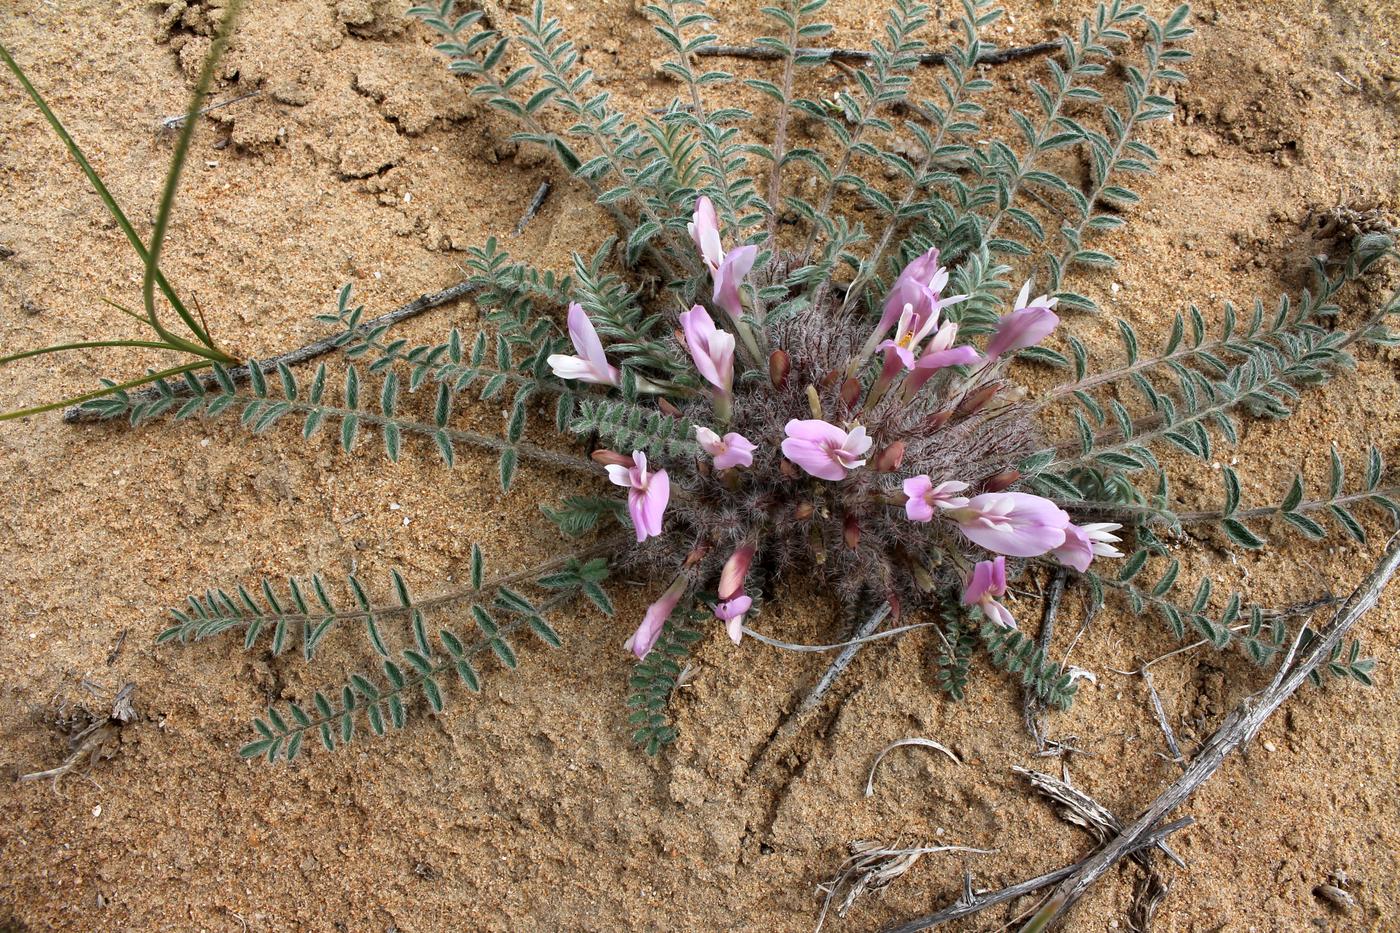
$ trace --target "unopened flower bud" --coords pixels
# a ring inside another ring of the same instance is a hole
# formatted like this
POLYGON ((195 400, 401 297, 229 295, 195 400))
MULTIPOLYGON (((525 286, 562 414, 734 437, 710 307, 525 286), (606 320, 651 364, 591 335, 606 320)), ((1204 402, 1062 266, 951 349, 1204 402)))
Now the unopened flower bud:
POLYGON ((802 475, 797 466, 785 458, 780 461, 779 468, 781 474, 788 479, 797 479, 802 475))
POLYGON ((923 424, 925 431, 934 431, 944 426, 952 417, 952 410, 944 410, 936 413, 925 419, 923 424))
POLYGON ((885 473, 897 471, 902 464, 907 444, 902 440, 898 440, 882 449, 871 461, 871 468, 877 472, 885 473))
POLYGON ((618 465, 631 469, 636 463, 631 456, 624 455, 608 449, 597 449, 591 455, 591 460, 604 466, 618 465))
POLYGON ((791 358, 786 351, 779 349, 771 353, 769 359, 769 369, 770 381, 775 388, 781 389, 786 387, 791 369, 791 358))
POLYGON ((844 406, 849 409, 854 406, 860 395, 862 387, 858 379, 852 377, 845 380, 842 384, 840 391, 840 398, 844 406))
POLYGON ((718 590, 719 597, 722 601, 731 599, 743 592, 743 584, 756 550, 756 544, 746 543, 737 548, 726 562, 722 570, 718 590))
POLYGON ((966 416, 975 413, 981 409, 998 394, 1002 387, 1000 383, 995 383, 985 386, 964 400, 957 410, 958 415, 966 416))
POLYGON ((813 503, 804 501, 797 504, 794 508, 793 515, 796 520, 804 521, 812 517, 815 512, 815 506, 813 503))
POLYGON ((845 544, 852 549, 856 549, 860 544, 861 532, 858 519, 854 513, 846 512, 843 518, 843 536, 845 544))
POLYGON ((1021 478, 1021 473, 1015 469, 1007 469, 991 476, 983 483, 983 491, 988 492, 999 492, 1008 488, 1021 478))

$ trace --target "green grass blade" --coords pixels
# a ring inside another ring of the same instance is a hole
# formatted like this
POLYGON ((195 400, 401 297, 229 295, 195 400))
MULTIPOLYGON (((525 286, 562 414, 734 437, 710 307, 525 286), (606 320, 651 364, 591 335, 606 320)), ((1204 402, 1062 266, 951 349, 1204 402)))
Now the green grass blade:
MULTIPOLYGON (((143 300, 146 311, 154 326, 157 319, 154 304, 154 291, 161 253, 181 174, 188 155, 199 112, 212 84, 214 71, 226 47, 238 12, 239 0, 232 0, 227 7, 223 21, 201 68, 193 98, 175 145, 165 183, 163 188, 146 258, 146 266, 143 281, 143 300)), ((191 332, 208 348, 214 349, 215 345, 207 333, 182 302, 167 295, 172 305, 191 332)))
POLYGON ((102 340, 98 341, 83 341, 65 344, 54 345, 23 351, 0 358, 0 365, 26 358, 55 353, 84 349, 104 347, 141 347, 159 349, 177 349, 164 342, 137 340, 102 340))
POLYGON ((15 411, 0 413, 0 421, 13 420, 70 406, 125 390, 142 386, 161 379, 208 367, 214 364, 207 360, 200 360, 157 372, 141 377, 55 402, 15 411))
MULTIPOLYGON (((5 47, 0 43, 0 59, 14 75, 51 128, 63 143, 70 155, 78 165, 144 264, 148 261, 147 249, 123 210, 59 119, 5 47)), ((156 269, 156 282, 169 301, 173 304, 179 300, 173 289, 161 273, 156 269)))

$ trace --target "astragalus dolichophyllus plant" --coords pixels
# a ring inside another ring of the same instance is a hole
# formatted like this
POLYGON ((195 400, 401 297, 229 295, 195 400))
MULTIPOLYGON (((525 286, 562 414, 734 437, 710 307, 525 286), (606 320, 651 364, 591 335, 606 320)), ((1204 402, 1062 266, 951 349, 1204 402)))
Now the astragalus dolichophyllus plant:
MULTIPOLYGON (((1143 617, 1266 663, 1288 642, 1293 618, 1185 578, 1166 544, 1220 534, 1233 547, 1265 548, 1265 533, 1365 535, 1353 512, 1367 502, 1397 512, 1379 451, 1372 450, 1352 484, 1336 451, 1324 493, 1312 497, 1300 476, 1275 504, 1245 507, 1236 471, 1223 467, 1223 504, 1209 511, 1174 512, 1162 452, 1208 464, 1218 443, 1235 444, 1240 418, 1287 418, 1300 391, 1348 366, 1359 349, 1396 342, 1384 322, 1400 301, 1340 311, 1345 291, 1394 254, 1390 239, 1368 235, 1331 264, 1318 260, 1309 291, 1246 311, 1172 310, 1178 296, 1155 296, 1169 338, 1151 349, 1122 321, 1122 357, 1092 360, 1075 323, 1101 310, 1073 285, 1076 272, 1115 264, 1098 239, 1125 224, 1132 176, 1151 173, 1159 156, 1140 131, 1170 117, 1191 31, 1185 6, 1159 21, 1140 5, 1100 4, 1059 47, 1023 108, 989 115, 977 100, 994 85, 981 63, 995 51, 980 38, 1000 14, 986 2, 964 0, 955 45, 943 52, 931 97, 914 93, 936 26, 926 5, 898 0, 845 89, 828 101, 798 95, 798 72, 830 66, 821 0, 765 8, 775 31, 758 42, 773 58, 770 77, 745 81, 700 66, 715 38, 702 3, 650 5, 680 96, 638 119, 597 88, 577 49, 541 6, 507 24, 444 3, 411 11, 439 35, 447 66, 517 126, 516 141, 546 150, 615 219, 618 235, 563 276, 537 270, 488 241, 470 254, 471 284, 486 327, 423 346, 392 338, 342 291, 331 322, 350 368, 336 387, 324 366, 300 377, 286 364, 225 368, 141 395, 115 389, 87 410, 136 422, 234 413, 258 434, 293 416, 307 438, 333 424, 346 451, 375 429, 393 461, 419 437, 450 466, 464 446, 497 451, 505 490, 522 464, 566 476, 570 492, 542 511, 581 546, 542 566, 491 578, 474 546, 468 587, 417 598, 397 573, 388 603, 351 577, 346 598, 321 577, 205 591, 179 610, 161 641, 201 639, 231 631, 279 653, 298 641, 308 661, 339 622, 364 626, 379 669, 261 716, 244 755, 296 759, 308 736, 334 750, 365 724, 377 734, 401 726, 420 698, 438 712, 450 678, 478 690, 482 654, 515 667, 514 633, 525 628, 558 645, 547 612, 582 594, 611 614, 605 579, 621 571, 651 581, 651 607, 605 635, 637 656, 627 714, 639 742, 654 753, 675 736, 666 708, 694 642, 727 635, 744 652, 756 638, 782 647, 784 587, 819 584, 850 618, 872 621, 842 647, 898 633, 934 639, 939 687, 960 699, 979 647, 1049 706, 1072 703, 1076 672, 1020 632, 1028 604, 1006 598, 1012 583, 1050 570, 1084 587, 1096 608, 1112 595, 1143 617), (499 437, 456 427, 453 413, 468 397, 513 399, 499 437), (555 435, 526 441, 530 413, 544 399, 553 407, 555 435), (731 105, 741 82, 763 102, 757 114, 731 105), (826 132, 811 148, 794 143, 797 120, 826 132)), ((1330 669, 1365 683, 1372 665, 1355 644, 1330 669)))

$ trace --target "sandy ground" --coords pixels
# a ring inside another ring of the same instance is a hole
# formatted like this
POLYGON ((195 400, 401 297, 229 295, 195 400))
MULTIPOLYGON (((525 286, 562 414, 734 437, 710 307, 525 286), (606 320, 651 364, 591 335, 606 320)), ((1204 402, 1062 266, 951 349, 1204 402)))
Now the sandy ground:
MULTIPOLYGON (((933 639, 914 636, 862 652, 831 706, 774 767, 747 774, 750 761, 823 664, 749 644, 739 653, 716 632, 696 654, 696 676, 675 702, 682 740, 656 761, 629 745, 623 700, 628 662, 619 645, 647 600, 645 588, 617 585, 618 620, 581 610, 558 618, 566 650, 528 650, 516 675, 493 669, 478 699, 453 694, 442 717, 420 716, 403 734, 277 769, 236 759, 248 719, 272 699, 299 697, 363 663, 359 635, 339 635, 314 669, 221 639, 190 648, 153 648, 166 608, 205 586, 319 571, 380 581, 396 566, 425 593, 462 577, 471 541, 484 542, 494 568, 512 570, 556 553, 561 545, 534 508, 564 486, 535 470, 502 498, 490 458, 463 457, 450 474, 425 450, 390 468, 376 444, 345 457, 328 437, 304 445, 289 427, 253 442, 232 420, 146 428, 72 427, 48 415, 0 429, 0 766, 8 776, 52 766, 65 755, 65 719, 133 682, 139 720, 120 732, 115 756, 62 783, 0 783, 0 928, 98 930, 811 929, 817 883, 836 869, 850 840, 934 840, 996 849, 995 855, 933 855, 830 928, 872 930, 955 898, 965 862, 988 888, 1069 862, 1090 844, 1011 774, 1013 764, 1054 770, 1023 734, 1014 685, 984 668, 961 705, 933 689, 933 639), (935 738, 959 752, 963 766, 912 749, 886 761, 873 798, 861 793, 875 751, 911 734, 935 738)), ((511 251, 556 270, 603 238, 607 220, 584 192, 505 140, 509 130, 446 74, 427 37, 384 0, 251 2, 217 93, 263 92, 202 122, 168 246, 167 274, 198 297, 214 331, 240 353, 264 356, 323 333, 313 319, 349 280, 374 314, 458 280, 465 247, 508 233, 539 182, 552 178, 557 190, 511 251)), ((1083 286, 1155 340, 1191 301, 1218 319, 1221 302, 1300 289, 1311 210, 1396 206, 1400 128, 1400 11, 1393 3, 1280 1, 1240 5, 1204 3, 1178 118, 1151 131, 1165 158, 1128 230, 1110 245, 1126 262, 1083 286)), ((1391 593, 1362 626, 1379 668, 1374 690, 1339 684, 1301 693, 1188 807, 1197 824, 1173 840, 1190 870, 1174 871, 1157 930, 1400 929, 1399 596, 1391 593), (1341 913, 1312 892, 1343 872, 1357 906, 1341 913)), ((170 143, 156 123, 182 109, 203 45, 151 4, 9 1, 0 31, 140 225, 152 213, 170 143)), ((8 76, 0 82, 0 286, 0 348, 121 332, 121 322, 100 300, 136 301, 140 274, 116 228, 8 76)), ((1116 608, 1076 648, 1077 663, 1099 673, 1071 712, 1050 718, 1053 735, 1077 737, 1073 779, 1108 807, 1130 815, 1174 778, 1140 680, 1112 674, 1175 647, 1165 627, 1116 608)), ((1364 350, 1357 371, 1307 395, 1288 424, 1249 423, 1238 450, 1222 449, 1256 502, 1276 501, 1296 464, 1321 484, 1329 438, 1355 468, 1367 443, 1399 462, 1396 354, 1364 350)), ((1373 563, 1383 526, 1369 515, 1372 545, 1296 542, 1277 527, 1268 552, 1245 555, 1212 538, 1182 545, 1184 569, 1278 606, 1348 589, 1373 563)), ((675 89, 652 68, 662 48, 627 0, 579 0, 560 9, 602 83, 630 110, 661 105, 675 89)), ((1188 748, 1265 675, 1237 655, 1195 650, 1154 668, 1166 708, 1188 748)), ((5 407, 35 403, 160 361, 122 351, 30 361, 3 372, 5 407)), ((828 605, 784 591, 762 625, 793 640, 834 640, 844 631, 828 605)), ((999 42, 1032 42, 1065 31, 1086 4, 1015 1, 999 42)), ((1071 919, 1072 930, 1123 929, 1137 868, 1124 867, 1104 882, 1071 919)), ((860 44, 879 13, 870 0, 832 0, 838 44, 860 44)), ((1219 485, 1208 468, 1173 467, 1183 507, 1213 503, 1219 485)), ((737 0, 715 3, 726 41, 757 35, 759 15, 737 0)), ((402 328, 425 340, 478 313, 459 304, 402 328)), ((993 105, 1026 98, 1027 63, 997 70, 993 105)), ((1111 320, 1076 319, 1070 325, 1094 347, 1113 353, 1111 320)), ((1070 597, 1055 651, 1062 652, 1083 609, 1070 597)), ((1013 915, 992 911, 966 929, 997 929, 1013 915)), ((842 75, 825 69, 811 90, 835 90, 842 75)), ((742 76, 767 74, 763 64, 736 63, 742 76)), ((764 133, 772 111, 753 100, 764 133)))

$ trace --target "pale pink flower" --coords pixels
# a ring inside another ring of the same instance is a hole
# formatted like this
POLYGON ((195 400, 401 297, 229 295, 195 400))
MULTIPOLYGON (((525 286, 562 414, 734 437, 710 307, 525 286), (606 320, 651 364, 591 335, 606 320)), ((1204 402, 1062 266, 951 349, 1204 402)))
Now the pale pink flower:
POLYGON ((1065 529, 1065 539, 1062 546, 1052 549, 1051 553, 1059 562, 1080 572, 1086 572, 1094 556, 1121 557, 1123 553, 1114 546, 1121 538, 1111 533, 1121 528, 1119 523, 1089 523, 1081 526, 1070 524, 1065 529))
POLYGON ((698 198, 693 214, 693 220, 687 224, 688 232, 712 274, 722 263, 724 256, 716 212, 710 199, 703 195, 698 198))
POLYGON ((843 479, 850 470, 860 467, 865 463, 863 456, 872 446, 873 440, 867 436, 863 426, 857 426, 848 432, 820 419, 794 420, 785 425, 786 438, 780 446, 784 455, 814 477, 833 481, 843 479))
POLYGON ((756 544, 746 543, 737 548, 728 559, 723 567, 717 593, 721 600, 728 600, 740 594, 748 571, 756 552, 756 544))
POLYGON ((961 295, 943 299, 940 294, 950 278, 947 269, 938 265, 939 251, 931 247, 927 252, 911 261, 899 274, 887 297, 874 338, 877 342, 908 309, 921 323, 936 318, 942 308, 964 300, 967 296, 961 295))
POLYGON ((624 647, 635 654, 640 659, 644 658, 652 649, 660 635, 666 622, 674 611, 686 589, 686 578, 680 575, 668 588, 659 599, 649 606, 639 627, 626 641, 624 647))
POLYGON ((698 443, 704 451, 712 457, 715 469, 722 470, 737 467, 751 467, 756 446, 742 435, 736 432, 730 432, 721 437, 713 431, 698 425, 695 430, 698 443))
POLYGON ((976 564, 972 575, 966 586, 962 599, 963 605, 977 605, 989 621, 1006 628, 1017 629, 1016 621, 1007 608, 996 599, 1006 594, 1005 557, 999 556, 992 561, 983 561, 976 564))
POLYGON ((910 261, 898 275, 890 290, 883 308, 878 330, 883 333, 893 325, 909 304, 917 310, 925 301, 927 293, 938 294, 947 283, 949 275, 946 269, 938 265, 939 252, 936 246, 910 261))
POLYGON ((669 501, 670 487, 668 473, 663 469, 649 472, 645 452, 633 451, 633 464, 630 468, 624 465, 610 464, 605 467, 611 482, 628 489, 628 510, 634 526, 637 542, 661 534, 663 515, 669 501))
POLYGON ((717 618, 725 623, 727 634, 736 645, 740 643, 742 638, 742 628, 746 615, 752 607, 752 600, 749 596, 741 594, 728 600, 721 601, 712 607, 717 618))
POLYGON ((726 399, 732 393, 735 341, 732 335, 717 328, 710 316, 702 306, 696 304, 687 312, 681 314, 680 319, 688 351, 701 375, 726 399))
POLYGON ((743 280, 751 270, 757 254, 757 247, 752 245, 741 246, 727 253, 723 250, 716 213, 710 198, 702 195, 697 201, 692 220, 687 228, 711 275, 713 286, 713 301, 737 323, 743 315, 743 309, 740 288, 743 280))
POLYGON ((745 579, 757 549, 757 544, 750 542, 741 545, 730 555, 722 570, 717 592, 720 602, 713 607, 716 617, 725 622, 729 637, 737 644, 741 641, 744 616, 752 606, 752 599, 743 593, 745 579))
POLYGON ((745 245, 729 251, 717 270, 713 274, 713 301, 737 323, 743 317, 743 307, 740 289, 743 281, 752 269, 758 251, 756 245, 745 245))
POLYGON ((973 543, 996 553, 1017 557, 1038 556, 1063 545, 1070 516, 1051 501, 1031 494, 1015 492, 982 493, 970 499, 966 506, 949 510, 946 514, 973 543))
POLYGON ((620 371, 609 363, 597 333, 586 313, 578 303, 574 302, 568 306, 567 324, 569 336, 578 355, 552 354, 546 360, 557 377, 604 385, 619 386, 621 381, 620 371))
MULTIPOLYGON (((938 325, 938 316, 936 312, 925 317, 916 312, 912 305, 906 304, 898 319, 893 339, 884 341, 878 345, 878 349, 886 350, 887 360, 891 353, 898 357, 904 369, 914 368, 917 353, 922 342, 938 325)), ((953 334, 956 335, 956 324, 949 322, 953 334)))
POLYGON ((903 480, 903 490, 907 497, 905 505, 907 518, 912 521, 923 522, 931 521, 935 513, 935 508, 942 509, 962 508, 968 505, 969 499, 956 494, 969 488, 969 483, 953 480, 945 481, 935 487, 926 473, 903 480))
POLYGON ((1018 295, 1013 311, 1001 317, 997 330, 988 342, 987 356, 993 358, 1038 344, 1055 329, 1059 322, 1058 316, 1051 310, 1057 303, 1057 299, 1042 295, 1028 302, 1030 282, 1026 281, 1018 295))
POLYGON ((976 363, 982 358, 980 353, 971 345, 964 344, 943 349, 930 350, 916 361, 912 370, 904 379, 904 394, 906 399, 911 398, 939 371, 950 366, 969 365, 976 363))

